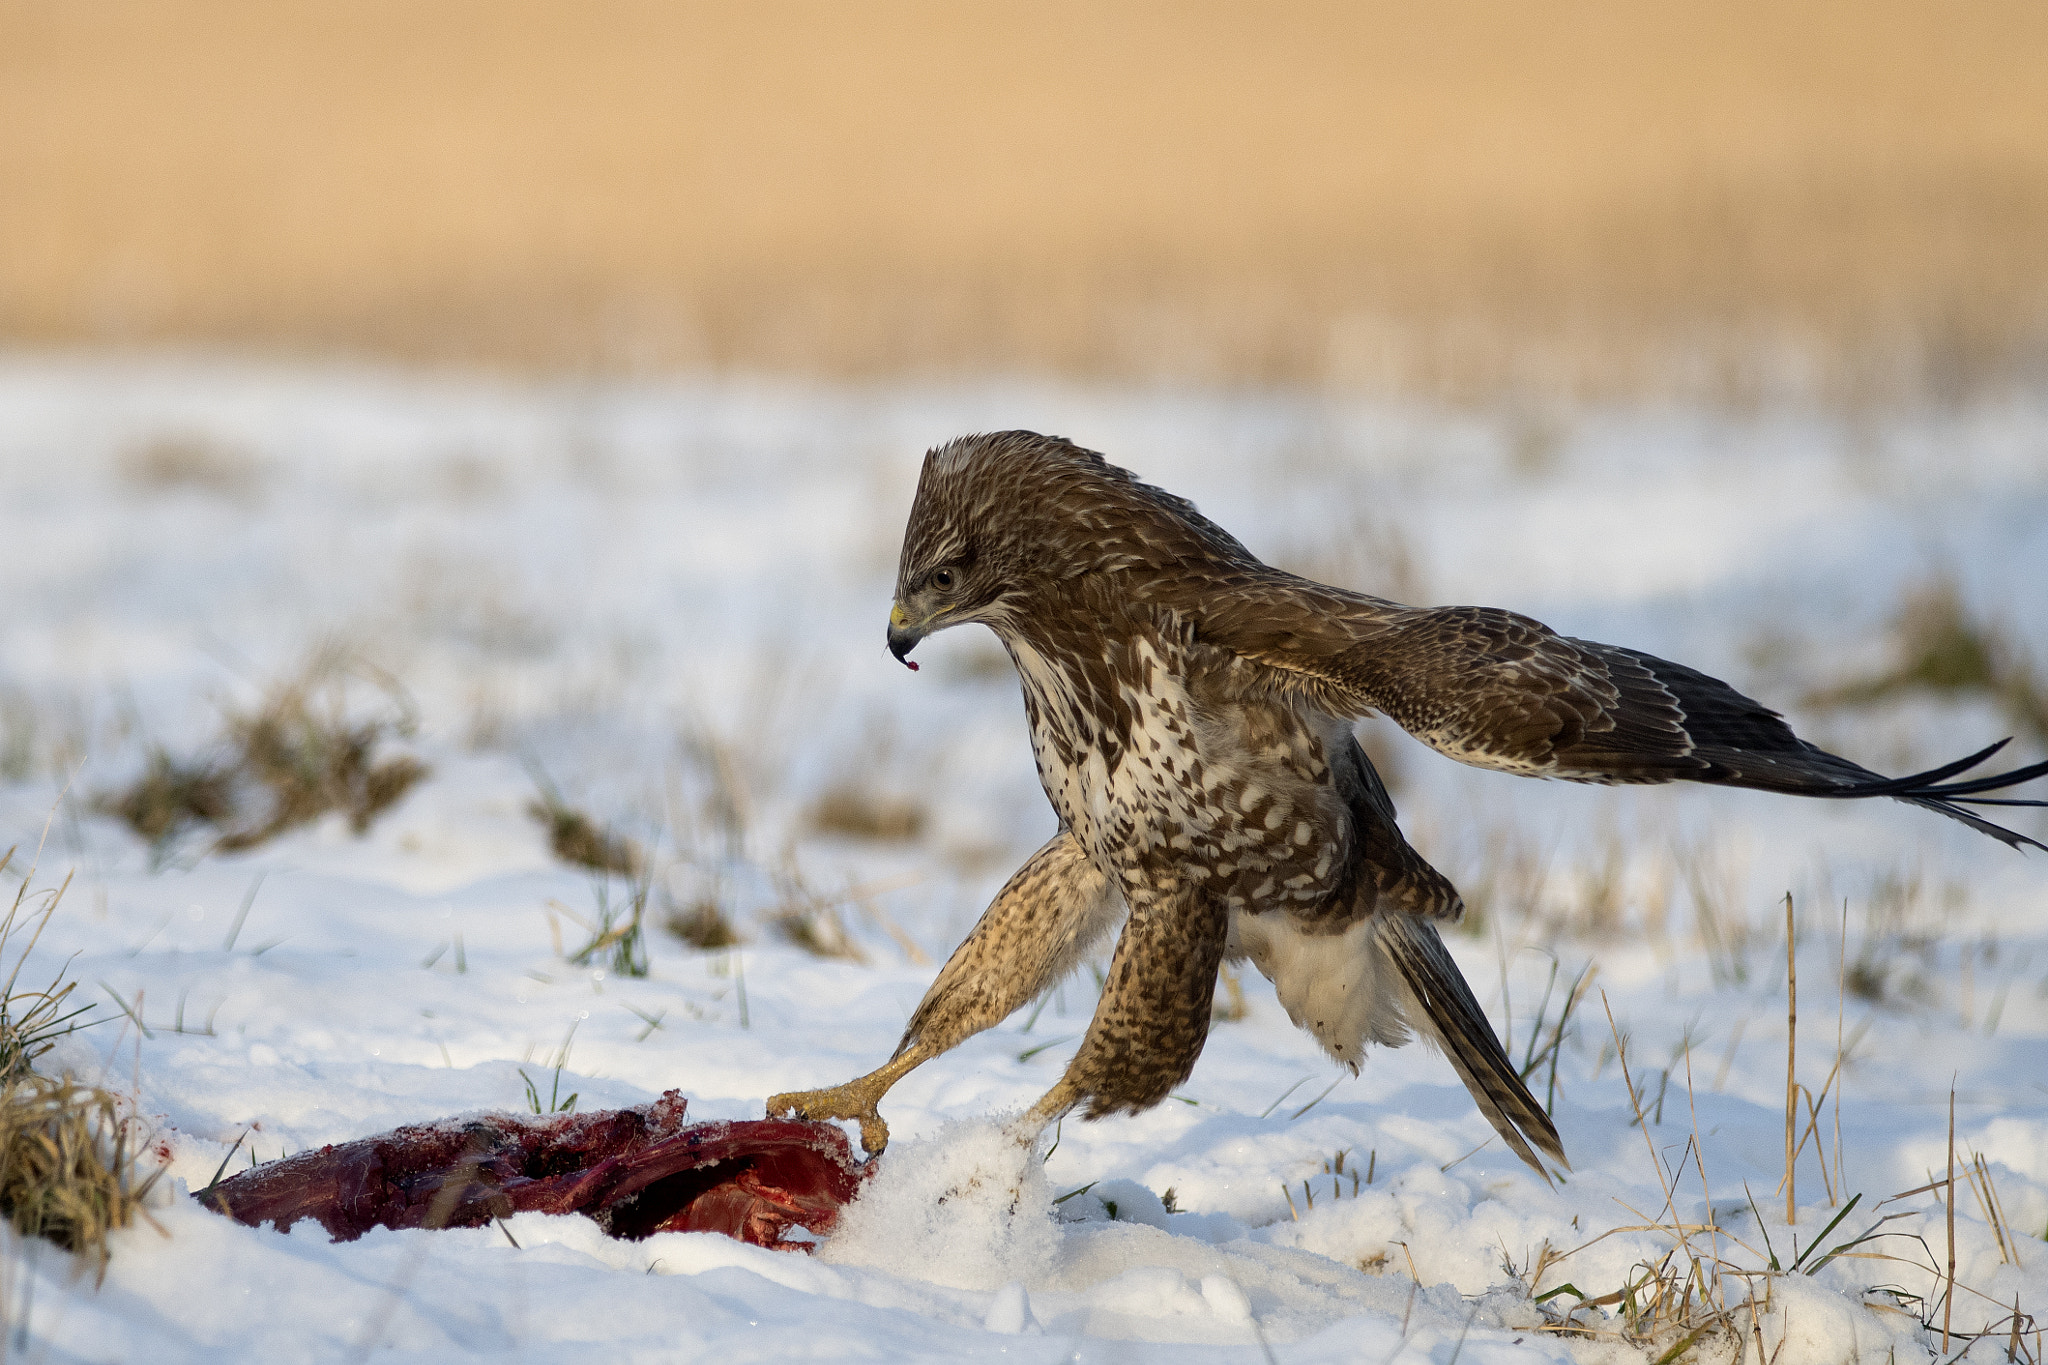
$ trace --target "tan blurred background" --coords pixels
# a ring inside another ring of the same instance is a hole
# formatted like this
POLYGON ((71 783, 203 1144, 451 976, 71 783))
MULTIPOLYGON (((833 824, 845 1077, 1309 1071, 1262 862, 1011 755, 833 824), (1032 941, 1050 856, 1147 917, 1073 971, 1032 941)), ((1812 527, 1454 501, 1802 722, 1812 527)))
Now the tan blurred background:
POLYGON ((561 370, 646 373, 712 366, 844 376, 1035 370, 1121 379, 1303 384, 1464 397, 1673 393, 1737 399, 1780 392, 1923 400, 2048 378, 2048 5, 2041 1, 1632 4, 1617 0, 1452 0, 1434 3, 1062 3, 540 0, 0 0, 0 343, 207 343, 561 370))

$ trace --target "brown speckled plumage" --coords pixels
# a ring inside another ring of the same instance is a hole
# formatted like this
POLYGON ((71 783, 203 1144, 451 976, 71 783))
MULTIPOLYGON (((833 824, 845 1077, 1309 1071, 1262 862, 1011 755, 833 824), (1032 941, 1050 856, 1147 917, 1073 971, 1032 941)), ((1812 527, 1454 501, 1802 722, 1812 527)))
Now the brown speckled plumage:
POLYGON ((887 1139, 874 1104, 899 1075, 1027 1004, 1125 919, 1093 1022, 1066 1074, 1029 1115, 1037 1127, 1079 1106, 1091 1117, 1151 1107, 1189 1074, 1205 1040, 1218 966, 1228 956, 1248 958, 1272 980, 1290 1017, 1354 1070, 1370 1043, 1397 1045, 1416 1031, 1440 1045, 1505 1143, 1540 1172, 1537 1152, 1565 1161, 1555 1129, 1515 1073, 1436 931, 1463 912, 1456 890, 1404 841, 1388 794, 1349 731, 1355 718, 1381 712, 1449 757, 1514 773, 1596 783, 1710 782, 1813 796, 1891 796, 1937 810, 2012 844, 2033 842, 1960 808, 1986 791, 2041 775, 2048 764, 1973 782, 1940 784, 1976 759, 1893 782, 1799 740, 1776 714, 1704 674, 1642 653, 1559 636, 1526 616, 1479 606, 1420 609, 1307 581, 1264 565, 1190 504, 1061 439, 1014 431, 959 439, 928 454, 905 534, 889 641, 899 659, 929 632, 969 621, 991 626, 1019 670, 1039 775, 1062 828, 1008 883, 928 991, 886 1067, 834 1090, 773 1097, 769 1111, 860 1118, 871 1151, 887 1139))

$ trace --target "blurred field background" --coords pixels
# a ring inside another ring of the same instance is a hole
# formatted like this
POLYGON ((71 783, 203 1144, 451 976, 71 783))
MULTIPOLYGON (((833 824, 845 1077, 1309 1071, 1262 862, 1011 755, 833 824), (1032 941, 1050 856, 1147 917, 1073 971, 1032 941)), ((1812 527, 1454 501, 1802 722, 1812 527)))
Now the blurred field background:
POLYGON ((1946 401, 2048 378, 2048 8, 2033 0, 1647 6, 1592 0, 1389 3, 749 3, 205 0, 0 1, 0 342, 19 346, 191 344, 607 375, 717 369, 860 378, 1011 372, 1143 381, 1302 386, 1475 401, 1661 396, 1720 402, 1790 395, 1850 403, 1946 401))

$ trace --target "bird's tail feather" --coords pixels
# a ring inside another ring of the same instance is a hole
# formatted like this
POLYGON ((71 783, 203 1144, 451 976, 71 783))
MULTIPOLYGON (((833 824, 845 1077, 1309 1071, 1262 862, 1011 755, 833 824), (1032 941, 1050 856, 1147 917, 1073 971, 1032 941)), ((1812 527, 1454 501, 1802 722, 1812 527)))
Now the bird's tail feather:
POLYGON ((1478 1107, 1511 1150, 1546 1179, 1550 1176, 1530 1145, 1565 1169, 1571 1169, 1556 1128, 1516 1072, 1455 963, 1432 925, 1405 913, 1384 913, 1379 938, 1412 996, 1409 1022, 1416 1030, 1437 1043, 1467 1087, 1478 1107))

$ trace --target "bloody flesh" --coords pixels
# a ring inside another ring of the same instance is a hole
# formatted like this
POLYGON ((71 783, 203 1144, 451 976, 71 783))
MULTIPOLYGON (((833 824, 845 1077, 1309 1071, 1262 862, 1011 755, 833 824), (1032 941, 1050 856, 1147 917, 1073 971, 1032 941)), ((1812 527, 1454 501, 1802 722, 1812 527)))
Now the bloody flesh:
POLYGON ((634 1239, 665 1231, 716 1231, 757 1246, 797 1246, 784 1237, 794 1226, 825 1235, 872 1167, 854 1162, 844 1133, 828 1124, 782 1119, 687 1123, 684 1097, 672 1090, 650 1105, 595 1113, 540 1116, 492 1114, 406 1127, 380 1135, 299 1153, 217 1182, 193 1196, 209 1207, 252 1226, 270 1223, 282 1230, 305 1218, 318 1222, 335 1240, 353 1240, 371 1228, 473 1227, 521 1211, 586 1214, 613 1236, 634 1239))

